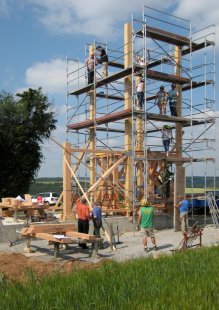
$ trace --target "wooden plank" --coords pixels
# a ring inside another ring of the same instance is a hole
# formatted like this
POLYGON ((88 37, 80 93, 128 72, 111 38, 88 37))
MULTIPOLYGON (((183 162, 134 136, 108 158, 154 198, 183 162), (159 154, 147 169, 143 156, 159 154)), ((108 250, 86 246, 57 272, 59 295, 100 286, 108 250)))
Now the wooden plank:
POLYGON ((102 212, 105 213, 125 213, 133 211, 128 208, 119 208, 113 209, 111 208, 109 209, 102 207, 102 212))
POLYGON ((78 148, 71 148, 71 152, 73 153, 74 152, 78 152, 91 153, 95 153, 102 154, 100 153, 107 154, 105 153, 114 154, 122 154, 122 156, 125 152, 120 150, 116 150, 102 149, 94 149, 78 148))
POLYGON ((66 165, 67 165, 71 173, 71 177, 72 175, 78 185, 80 189, 83 194, 83 198, 84 196, 89 205, 90 211, 92 211, 92 205, 89 198, 88 197, 84 191, 78 179, 73 171, 70 166, 68 162, 66 160, 66 165))
MULTIPOLYGON (((148 70, 147 73, 147 78, 152 79, 174 83, 183 84, 189 83, 191 81, 187 78, 181 77, 169 74, 163 72, 148 70)), ((113 82, 122 78, 124 78, 132 74, 133 70, 132 66, 126 68, 107 77, 103 79, 96 81, 95 86, 96 90, 99 86, 100 87, 113 82)), ((91 84, 83 86, 82 88, 74 90, 68 94, 77 96, 87 92, 92 91, 94 87, 94 83, 91 83, 91 84)), ((137 72, 141 72, 144 68, 144 66, 139 65, 135 64, 137 65, 134 65, 136 73, 137 72)))
POLYGON ((55 210, 59 205, 61 201, 63 198, 63 190, 59 197, 56 203, 53 207, 53 211, 55 211, 55 210))
POLYGON ((29 228, 29 232, 32 233, 52 233, 63 233, 68 231, 72 231, 76 229, 76 227, 74 224, 70 223, 65 223, 67 224, 45 224, 31 225, 29 228))
MULTIPOLYGON (((172 44, 179 46, 184 46, 184 45, 188 46, 190 45, 190 41, 187 37, 183 36, 170 32, 160 29, 148 26, 146 28, 146 36, 153 39, 172 44)), ((141 27, 141 29, 136 32, 136 33, 138 36, 143 37, 143 30, 141 27)))
POLYGON ((81 233, 74 231, 68 231, 66 234, 67 237, 76 238, 85 240, 92 241, 96 239, 95 235, 93 235, 81 233))
POLYGON ((36 233, 36 238, 41 238, 39 239, 47 240, 51 242, 54 242, 63 244, 68 243, 72 243, 72 242, 71 238, 67 238, 69 237, 60 239, 59 238, 55 238, 54 235, 46 233, 36 233))

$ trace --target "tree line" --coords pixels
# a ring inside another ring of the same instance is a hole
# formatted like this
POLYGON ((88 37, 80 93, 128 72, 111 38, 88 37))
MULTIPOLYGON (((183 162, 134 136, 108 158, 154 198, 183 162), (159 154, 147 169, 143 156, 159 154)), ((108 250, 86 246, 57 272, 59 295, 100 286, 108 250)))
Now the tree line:
POLYGON ((41 88, 35 89, 30 88, 26 91, 14 95, 5 91, 0 91, 0 197, 14 197, 19 194, 23 194, 28 192, 31 183, 36 177, 41 164, 44 158, 43 155, 42 147, 46 140, 48 140, 53 130, 55 130, 57 121, 54 117, 54 113, 52 110, 52 106, 49 102, 47 96, 43 94, 41 88))

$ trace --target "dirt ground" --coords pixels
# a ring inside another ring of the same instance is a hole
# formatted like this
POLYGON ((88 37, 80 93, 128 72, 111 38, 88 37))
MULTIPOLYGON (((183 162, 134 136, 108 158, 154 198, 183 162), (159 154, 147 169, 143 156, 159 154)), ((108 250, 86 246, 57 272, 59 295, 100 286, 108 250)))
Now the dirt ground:
MULTIPOLYGON (((25 243, 19 244, 12 247, 5 243, 0 243, 0 281, 5 277, 12 280, 22 281, 26 279, 28 271, 31 270, 35 273, 37 277, 41 277, 48 273, 50 274, 54 272, 67 272, 83 268, 88 269, 95 268, 99 268, 101 264, 110 259, 120 261, 141 257, 156 257, 160 255, 171 255, 178 247, 182 238, 181 232, 174 232, 173 229, 165 229, 167 230, 156 231, 155 236, 157 241, 158 251, 154 252, 149 239, 149 246, 152 250, 147 254, 143 250, 142 238, 140 232, 131 232, 122 234, 119 238, 115 236, 116 251, 110 249, 108 242, 104 236, 103 248, 99 250, 97 257, 93 258, 91 256, 91 247, 87 250, 83 250, 76 245, 72 245, 67 249, 60 249, 60 259, 54 259, 53 252, 53 247, 43 240, 34 240, 31 244, 34 253, 25 253, 24 251, 25 243)), ((219 246, 219 229, 209 225, 204 228, 202 239, 203 246, 219 246)))
POLYGON ((47 274, 51 274, 57 272, 65 272, 67 273, 73 270, 77 270, 82 268, 85 269, 98 268, 102 263, 101 261, 96 263, 88 262, 81 262, 75 259, 70 259, 65 262, 57 261, 52 261, 46 262, 27 257, 23 254, 17 253, 4 253, 0 252, 0 280, 5 277, 8 279, 15 281, 25 281, 28 276, 28 272, 31 271, 35 274, 37 278, 41 278, 47 274))

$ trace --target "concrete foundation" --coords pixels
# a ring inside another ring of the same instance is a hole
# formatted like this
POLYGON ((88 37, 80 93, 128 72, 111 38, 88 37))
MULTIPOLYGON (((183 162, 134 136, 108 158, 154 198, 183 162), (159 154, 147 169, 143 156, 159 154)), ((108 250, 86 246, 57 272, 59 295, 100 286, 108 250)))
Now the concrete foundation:
MULTIPOLYGON (((112 224, 114 233, 116 233, 118 227, 119 232, 121 233, 134 231, 136 229, 133 224, 128 217, 107 217, 109 218, 104 218, 103 223, 104 228, 108 231, 109 229, 109 225, 112 224)), ((171 228, 173 227, 173 219, 170 215, 161 213, 159 213, 154 215, 154 228, 155 230, 159 230, 171 228)))
POLYGON ((7 220, 3 219, 5 220, 2 220, 2 225, 0 222, 0 243, 9 243, 14 241, 18 239, 20 233, 16 232, 26 226, 24 223, 14 222, 7 220))

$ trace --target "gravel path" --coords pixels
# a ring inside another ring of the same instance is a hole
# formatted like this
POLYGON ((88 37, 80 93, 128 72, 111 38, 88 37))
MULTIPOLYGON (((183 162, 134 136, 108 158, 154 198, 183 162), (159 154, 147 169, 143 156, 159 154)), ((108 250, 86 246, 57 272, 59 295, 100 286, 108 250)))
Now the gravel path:
MULTIPOLYGON (((174 249, 176 249, 182 239, 182 235, 181 232, 174 232, 172 228, 167 230, 155 231, 155 236, 157 241, 158 251, 154 252, 150 240, 149 240, 148 244, 151 249, 150 253, 144 253, 142 239, 140 232, 131 232, 123 233, 119 238, 119 242, 116 246, 116 251, 111 251, 108 243, 104 235, 104 242, 103 244, 104 248, 99 250, 99 255, 95 259, 90 257, 91 251, 91 247, 87 250, 82 250, 76 245, 71 245, 68 250, 64 249, 60 250, 60 257, 59 261, 64 262, 70 259, 74 259, 89 262, 96 262, 102 259, 113 259, 117 261, 122 261, 139 257, 156 256, 162 254, 171 254, 174 249)), ((24 253, 25 242, 11 247, 5 243, 0 243, 0 252, 11 253, 20 253, 35 260, 38 260, 46 262, 54 260, 53 253, 53 246, 48 245, 48 242, 43 240, 33 240, 31 243, 34 253, 24 253)), ((204 229, 202 238, 204 246, 219 245, 219 229, 214 228, 211 224, 204 229)), ((116 236, 115 241, 118 241, 116 236)))

